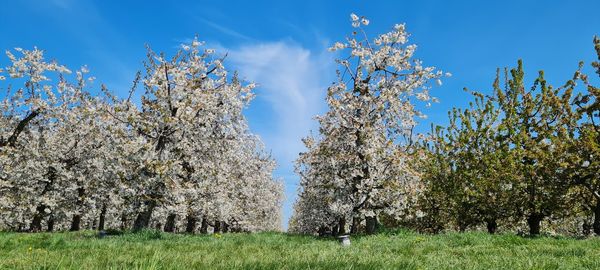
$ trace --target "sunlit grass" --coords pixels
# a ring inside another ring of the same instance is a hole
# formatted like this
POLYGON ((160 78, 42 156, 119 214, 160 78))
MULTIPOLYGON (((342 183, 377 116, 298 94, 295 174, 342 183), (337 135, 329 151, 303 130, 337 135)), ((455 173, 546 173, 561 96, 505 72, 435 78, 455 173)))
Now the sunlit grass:
POLYGON ((384 233, 372 236, 351 237, 352 246, 343 248, 336 240, 276 233, 204 235, 191 235, 171 234, 149 231, 97 238, 94 231, 71 233, 44 233, 34 234, 12 233, 0 233, 0 269, 108 269, 328 269, 543 269, 600 269, 600 238, 580 239, 543 237, 530 239, 514 235, 489 235, 481 233, 426 235, 403 231, 384 233))

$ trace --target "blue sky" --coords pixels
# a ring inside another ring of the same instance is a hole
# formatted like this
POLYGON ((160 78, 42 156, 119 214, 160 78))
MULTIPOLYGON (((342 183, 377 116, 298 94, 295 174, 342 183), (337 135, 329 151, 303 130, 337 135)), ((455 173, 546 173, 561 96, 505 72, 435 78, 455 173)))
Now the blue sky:
MULTIPOLYGON (((418 45, 417 55, 426 65, 435 66, 454 75, 431 92, 442 101, 425 111, 429 118, 421 121, 418 131, 427 131, 430 123, 447 124, 447 111, 454 106, 465 107, 469 99, 462 87, 483 91, 489 91, 497 67, 514 66, 519 58, 523 58, 528 78, 533 78, 543 68, 550 82, 557 85, 569 79, 581 59, 587 63, 593 60, 592 36, 600 34, 600 1, 369 1, 347 0, 325 1, 146 1, 24 0, 20 1, 4 1, 0 10, 0 49, 39 47, 47 51, 47 55, 74 69, 86 63, 96 78, 118 94, 125 95, 145 55, 145 43, 157 51, 174 52, 179 44, 196 36, 220 52, 230 53, 225 65, 232 70, 238 70, 243 78, 258 83, 257 97, 246 112, 252 130, 263 138, 266 146, 279 163, 276 173, 285 183, 287 197, 284 206, 285 224, 290 215, 297 188, 298 179, 293 172, 293 161, 303 148, 299 139, 317 128, 313 116, 325 110, 324 96, 326 88, 335 78, 334 56, 325 49, 334 42, 340 40, 352 31, 349 16, 351 12, 366 16, 372 23, 365 29, 372 36, 388 31, 395 23, 406 23, 412 42, 418 45)), ((6 63, 6 58, 0 58, 0 63, 6 63)))

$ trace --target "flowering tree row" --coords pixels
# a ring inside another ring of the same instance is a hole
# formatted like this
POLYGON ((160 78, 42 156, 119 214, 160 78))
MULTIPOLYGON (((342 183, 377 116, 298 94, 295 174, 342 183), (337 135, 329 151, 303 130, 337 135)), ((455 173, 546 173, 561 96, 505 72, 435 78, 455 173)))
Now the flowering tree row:
MULTIPOLYGON (((403 25, 396 25, 393 30, 370 40, 363 29, 370 21, 352 14, 350 19, 355 30, 345 42, 336 42, 330 50, 342 52, 339 60, 338 81, 328 88, 326 100, 330 110, 316 118, 320 126, 317 134, 303 139, 307 149, 297 160, 297 171, 300 176, 300 192, 290 224, 290 230, 299 233, 317 234, 374 233, 378 226, 407 226, 431 232, 448 230, 487 229, 491 234, 499 230, 528 230, 531 235, 539 234, 544 226, 561 233, 580 234, 592 231, 600 235, 600 117, 599 90, 583 72, 583 65, 565 85, 555 88, 548 83, 541 72, 530 88, 526 88, 522 63, 505 73, 503 86, 499 71, 491 95, 470 91, 474 98, 468 109, 456 108, 449 112, 450 120, 448 127, 436 126, 428 136, 415 136, 411 131, 420 115, 417 100, 427 106, 436 99, 429 96, 430 82, 447 75, 412 58, 417 46, 408 44, 408 35, 403 25)), ((595 48, 600 61, 600 39, 594 38, 595 48)), ((600 62, 593 62, 592 66, 600 76, 600 62)))
POLYGON ((254 84, 244 84, 236 74, 230 74, 223 65, 223 59, 194 39, 170 59, 149 49, 144 71, 139 72, 127 99, 116 97, 102 85, 102 95, 91 95, 90 90, 94 79, 84 67, 72 74, 71 70, 53 61, 46 61, 41 49, 6 51, 11 64, 0 70, 0 87, 4 92, 0 108, 0 229, 20 231, 99 229, 131 229, 158 228, 166 231, 207 232, 211 228, 215 231, 254 231, 279 229, 282 184, 273 178, 274 161, 264 150, 259 138, 250 133, 242 112, 253 97, 254 84), (140 101, 133 99, 134 91, 141 87, 144 91, 140 101))

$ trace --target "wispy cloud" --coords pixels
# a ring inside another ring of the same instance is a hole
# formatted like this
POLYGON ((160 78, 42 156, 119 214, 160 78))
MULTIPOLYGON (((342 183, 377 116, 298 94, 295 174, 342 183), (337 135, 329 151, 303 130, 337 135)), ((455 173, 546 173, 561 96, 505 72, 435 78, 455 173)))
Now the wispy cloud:
POLYGON ((239 39, 246 40, 251 40, 253 39, 239 32, 229 28, 217 23, 201 18, 199 18, 200 21, 205 24, 217 30, 226 35, 228 35, 239 39))
POLYGON ((229 49, 229 60, 244 78, 256 82, 259 86, 259 98, 266 100, 275 114, 271 120, 276 121, 275 129, 267 134, 261 134, 278 159, 281 166, 285 168, 291 167, 292 162, 303 148, 301 138, 307 135, 311 129, 315 128, 316 123, 312 118, 317 114, 323 111, 325 105, 324 100, 325 89, 331 81, 330 71, 329 67, 331 62, 327 55, 315 54, 309 50, 297 45, 287 42, 272 42, 245 46, 235 49, 229 49))
POLYGON ((284 228, 287 228, 287 221, 292 213, 292 205, 295 199, 298 185, 298 179, 293 170, 293 162, 304 149, 301 139, 317 128, 317 122, 313 120, 314 116, 324 111, 326 105, 324 101, 327 86, 332 82, 334 74, 331 70, 333 61, 323 48, 316 53, 291 42, 264 42, 231 49, 222 49, 228 52, 228 60, 243 78, 258 83, 256 103, 267 104, 268 108, 260 108, 275 113, 267 116, 249 115, 250 120, 260 120, 256 122, 270 122, 269 127, 273 130, 262 130, 258 132, 267 148, 271 150, 279 165, 277 176, 284 178, 286 197, 284 204, 284 228), (262 119, 251 119, 254 117, 262 117, 262 119))

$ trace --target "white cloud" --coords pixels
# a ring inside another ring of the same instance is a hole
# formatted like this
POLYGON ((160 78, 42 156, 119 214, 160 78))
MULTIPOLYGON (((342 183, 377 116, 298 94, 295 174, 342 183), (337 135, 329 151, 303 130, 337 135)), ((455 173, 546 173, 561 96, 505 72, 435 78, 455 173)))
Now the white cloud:
POLYGON ((298 45, 287 42, 270 42, 244 46, 234 49, 228 49, 228 60, 240 74, 243 78, 258 83, 258 98, 266 100, 275 114, 271 120, 276 122, 276 128, 266 134, 260 134, 267 147, 271 149, 283 171, 291 172, 293 162, 304 148, 300 139, 317 127, 313 117, 324 110, 325 106, 324 97, 327 87, 332 81, 331 63, 333 63, 329 56, 321 53, 316 54, 298 45))
MULTIPOLYGON (((304 149, 301 139, 309 134, 310 130, 315 130, 319 127, 313 117, 326 110, 326 104, 324 99, 327 87, 334 79, 332 55, 328 53, 324 47, 317 53, 290 42, 268 42, 251 45, 247 45, 232 49, 218 48, 222 52, 229 52, 226 62, 232 64, 232 68, 239 71, 240 76, 244 79, 258 83, 257 100, 252 106, 256 106, 258 102, 269 104, 267 110, 275 113, 259 120, 274 123, 272 130, 262 130, 258 132, 267 148, 271 150, 279 165, 276 175, 284 179, 286 195, 283 212, 284 216, 283 227, 287 228, 288 221, 292 214, 292 206, 297 194, 298 182, 298 177, 293 170, 293 162, 304 149)), ((248 115, 249 118, 259 116, 248 115)))
POLYGON ((251 40, 253 39, 239 32, 229 28, 222 25, 205 19, 199 18, 200 21, 219 31, 224 34, 240 39, 247 40, 251 40))

